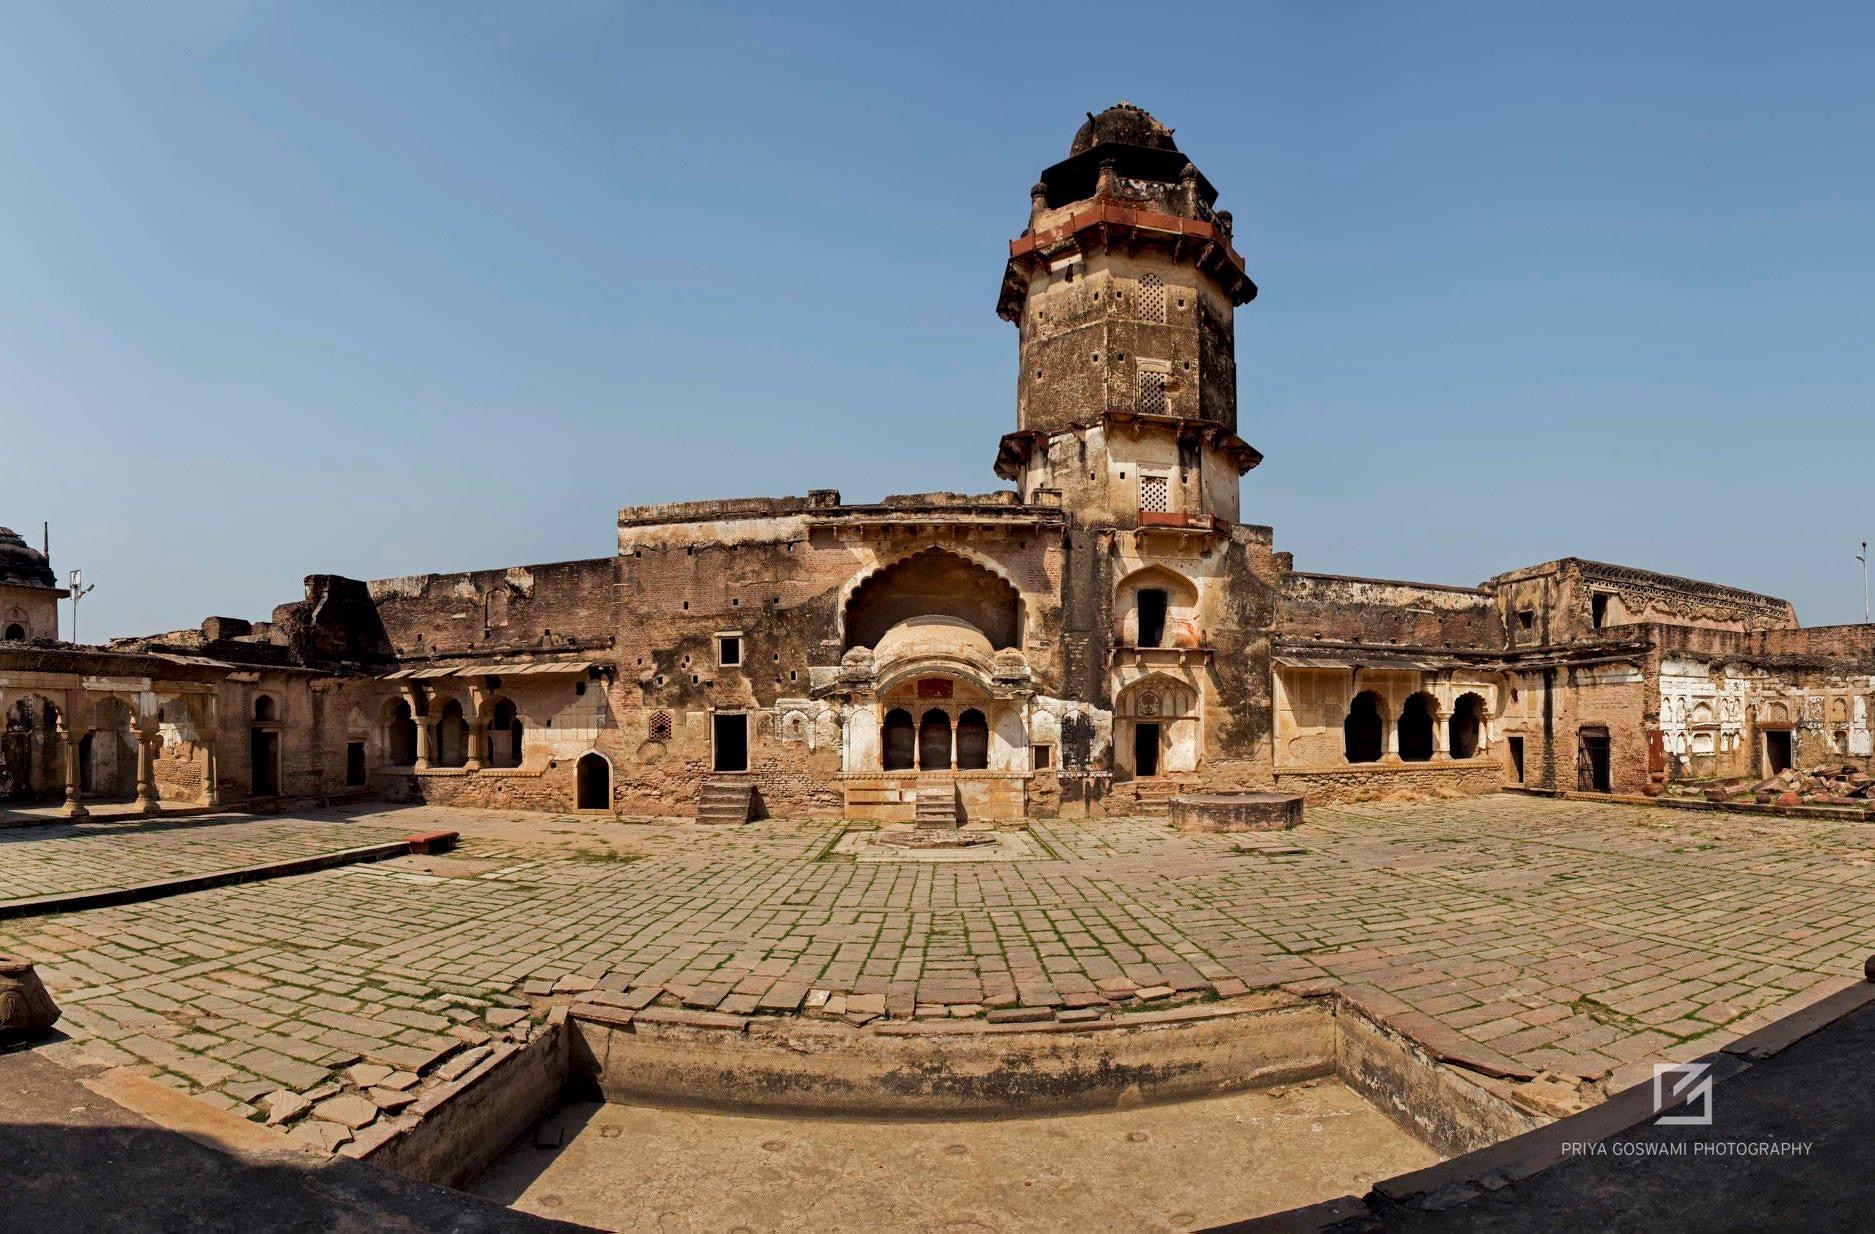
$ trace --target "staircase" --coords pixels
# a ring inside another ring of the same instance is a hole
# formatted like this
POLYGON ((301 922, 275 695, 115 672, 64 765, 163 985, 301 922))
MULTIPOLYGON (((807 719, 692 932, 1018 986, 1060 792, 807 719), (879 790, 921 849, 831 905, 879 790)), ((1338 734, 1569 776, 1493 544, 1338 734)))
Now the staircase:
POLYGON ((1168 818, 1170 799, 1183 791, 1182 786, 1171 780, 1156 778, 1134 780, 1134 790, 1136 802, 1133 812, 1138 818, 1168 818))
POLYGON ((696 822, 707 824, 725 824, 740 825, 749 821, 752 811, 755 781, 748 777, 723 777, 704 781, 697 800, 696 822))
POLYGON ((962 826, 955 782, 950 779, 926 779, 919 780, 915 808, 914 822, 918 828, 956 829, 962 826))

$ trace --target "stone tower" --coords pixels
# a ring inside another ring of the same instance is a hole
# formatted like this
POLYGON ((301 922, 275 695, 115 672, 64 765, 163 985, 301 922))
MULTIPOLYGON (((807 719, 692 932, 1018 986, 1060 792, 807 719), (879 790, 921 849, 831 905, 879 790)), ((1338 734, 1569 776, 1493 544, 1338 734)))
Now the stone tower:
POLYGON ((1238 520, 1238 479, 1261 458, 1237 433, 1233 310, 1258 292, 1231 243, 1231 215, 1214 209, 1217 192, 1177 147, 1171 130, 1131 103, 1123 102, 1087 119, 1074 136, 1069 158, 1046 169, 1031 191, 1030 227, 1011 244, 997 311, 1021 330, 1017 431, 1002 438, 997 474, 1016 482, 1025 501, 1044 502, 1055 493, 1086 522, 1127 528, 1238 520))

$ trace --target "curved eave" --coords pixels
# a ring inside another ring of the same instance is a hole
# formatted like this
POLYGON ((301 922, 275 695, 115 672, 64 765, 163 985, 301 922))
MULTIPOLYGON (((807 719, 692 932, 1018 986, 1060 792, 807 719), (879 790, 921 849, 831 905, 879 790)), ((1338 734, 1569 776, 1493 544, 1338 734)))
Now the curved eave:
POLYGON ((998 314, 1008 321, 1019 322, 1030 276, 1058 262, 1104 252, 1116 246, 1130 253, 1151 244, 1169 250, 1174 260, 1187 261, 1218 284, 1236 306, 1254 300, 1259 291, 1227 235, 1215 223, 1129 207, 1113 201, 1098 201, 1076 212, 1060 225, 1013 239, 998 304, 998 314))

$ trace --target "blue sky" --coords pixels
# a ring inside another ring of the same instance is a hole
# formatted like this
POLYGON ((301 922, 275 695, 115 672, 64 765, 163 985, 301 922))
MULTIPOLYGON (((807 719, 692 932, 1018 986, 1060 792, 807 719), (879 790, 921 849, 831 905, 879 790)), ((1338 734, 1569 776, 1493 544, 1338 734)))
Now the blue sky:
POLYGON ((1310 4, 822 7, 683 4, 1 3, 0 44, 0 520, 31 537, 50 518, 56 567, 86 569, 85 638, 190 626, 209 613, 263 617, 315 571, 374 577, 606 555, 620 504, 840 487, 850 500, 939 488, 988 491, 996 437, 1012 426, 1016 331, 993 314, 1005 242, 1025 224, 1028 184, 1065 150, 1082 113, 1128 97, 1156 113, 1220 190, 1262 297, 1238 314, 1241 430, 1268 458, 1244 483, 1244 519, 1269 524, 1303 569, 1468 583, 1515 566, 1575 553, 1788 595, 1810 625, 1860 619, 1855 542, 1874 533, 1875 10, 1851 4, 1310 4))

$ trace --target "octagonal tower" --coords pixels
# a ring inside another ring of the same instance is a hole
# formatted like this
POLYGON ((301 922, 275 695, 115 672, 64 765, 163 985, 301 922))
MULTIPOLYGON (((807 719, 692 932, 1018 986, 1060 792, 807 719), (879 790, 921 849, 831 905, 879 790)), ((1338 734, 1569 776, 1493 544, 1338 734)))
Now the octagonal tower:
POLYGON ((1002 438, 997 474, 1016 482, 1025 501, 1045 500, 1054 490, 1077 516, 1091 523, 1127 527, 1237 520, 1239 479, 1261 456, 1237 435, 1234 310, 1258 292, 1231 242, 1231 215, 1213 209, 1218 193, 1178 148, 1171 130, 1129 102, 1089 117, 1076 133, 1067 159, 1045 170, 1031 192, 1030 227, 1011 244, 997 312, 1021 329, 1017 431, 1002 438))

